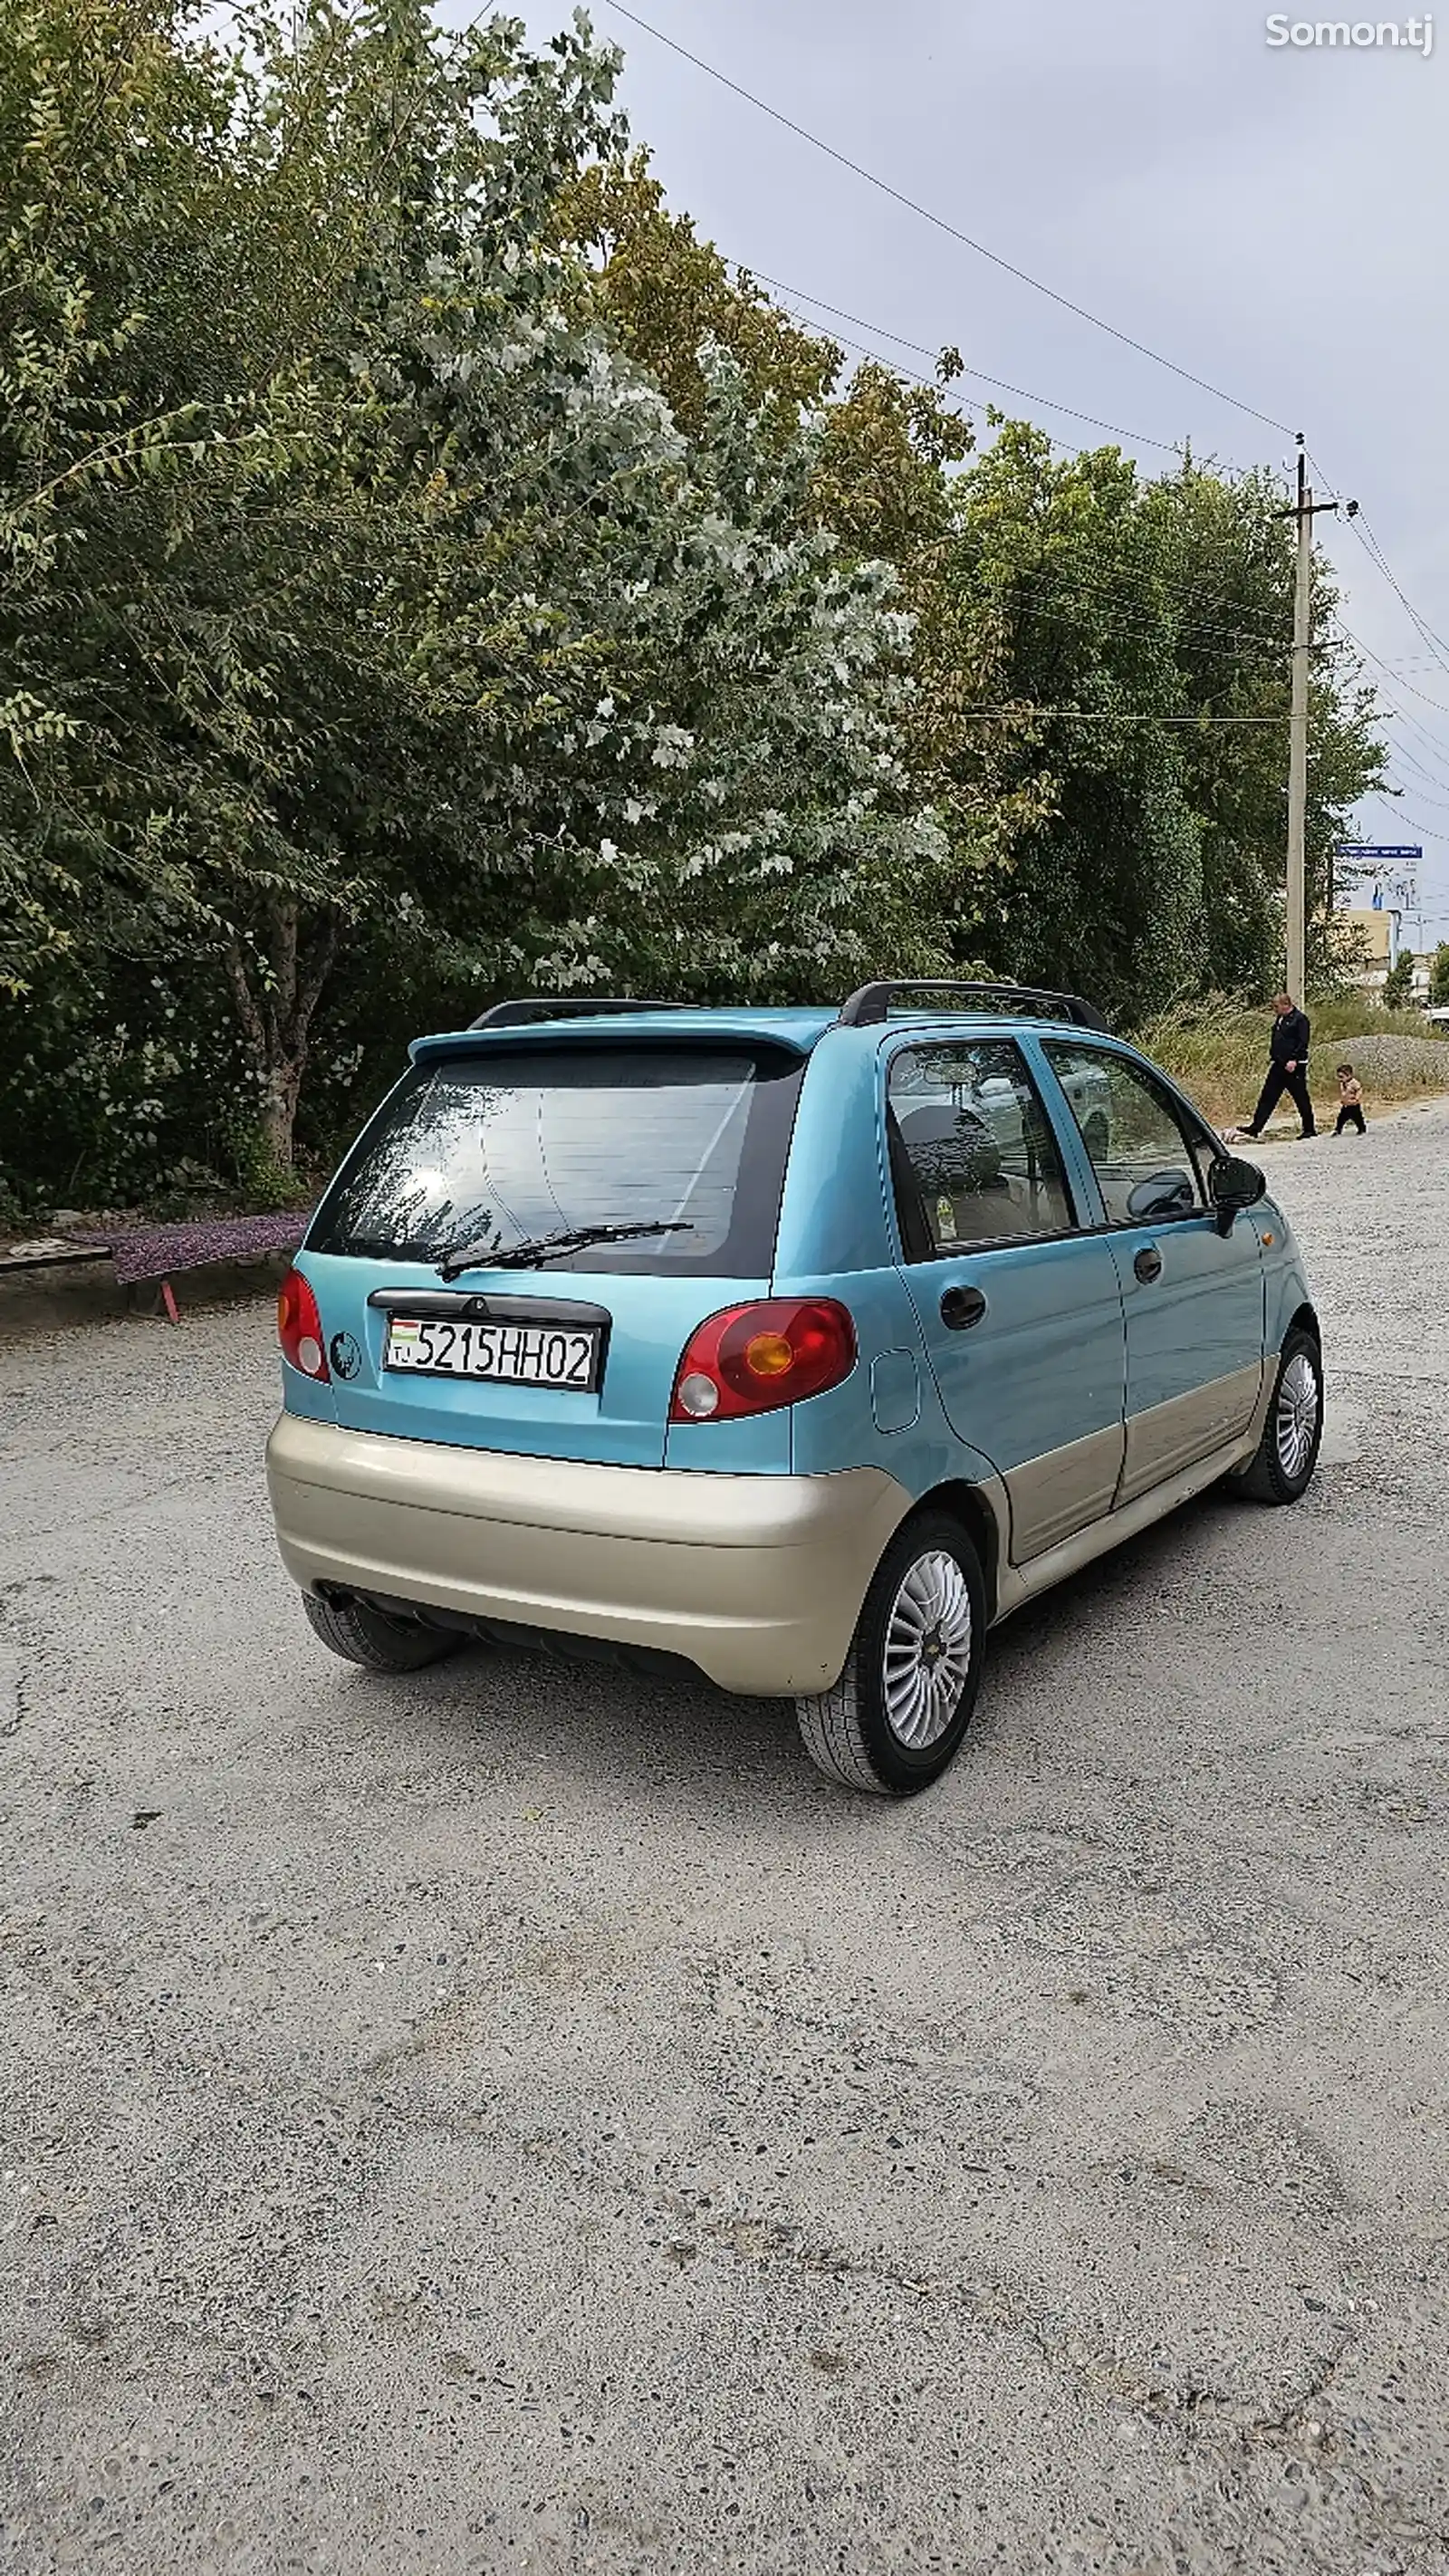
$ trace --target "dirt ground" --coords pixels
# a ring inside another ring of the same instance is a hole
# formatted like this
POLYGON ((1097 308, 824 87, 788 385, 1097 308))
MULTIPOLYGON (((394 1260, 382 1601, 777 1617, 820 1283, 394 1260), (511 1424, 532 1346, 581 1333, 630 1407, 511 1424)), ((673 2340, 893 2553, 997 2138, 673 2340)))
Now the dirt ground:
POLYGON ((1449 1108, 1440 1102, 1342 1141, 1268 1148, 1271 1178, 1302 1234, 1325 1316, 1333 1413, 1318 1485, 1290 1514, 1209 1498, 1004 1629, 968 1749, 934 1793, 898 1809, 835 1794, 805 1763, 787 1710, 494 1653, 385 1685, 328 1660, 307 1632, 270 1538, 259 1456, 275 1400, 271 1316, 264 1301, 12 1330, 0 1356, 0 2346, 0 2567, 13 2576, 91 2565, 132 2576, 871 2575, 894 2569, 1140 2576, 1449 2576, 1449 2236, 1443 2181, 1449 2026, 1449 1470, 1449 1108))

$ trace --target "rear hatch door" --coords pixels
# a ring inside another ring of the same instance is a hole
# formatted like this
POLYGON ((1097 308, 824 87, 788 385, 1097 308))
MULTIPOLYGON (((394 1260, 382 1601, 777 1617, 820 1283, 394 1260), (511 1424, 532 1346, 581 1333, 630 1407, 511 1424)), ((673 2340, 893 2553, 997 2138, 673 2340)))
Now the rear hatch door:
POLYGON ((786 1156, 804 1057, 784 1045, 741 1037, 602 1034, 593 1029, 574 1035, 522 1033, 421 1043, 408 1073, 354 1147, 317 1214, 300 1260, 318 1296, 338 1424, 374 1433, 584 1461, 662 1467, 675 1369, 692 1330, 717 1307, 767 1294, 786 1156))

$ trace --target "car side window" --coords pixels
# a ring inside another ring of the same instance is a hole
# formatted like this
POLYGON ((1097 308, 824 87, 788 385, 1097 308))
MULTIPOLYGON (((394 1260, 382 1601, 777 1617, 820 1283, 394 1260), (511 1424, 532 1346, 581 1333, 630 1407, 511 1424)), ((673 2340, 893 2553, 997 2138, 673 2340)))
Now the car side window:
POLYGON ((887 1102, 892 1165, 903 1246, 909 1261, 941 1259, 976 1244, 1049 1235, 1072 1229, 1075 1218, 1056 1139, 1019 1048, 1009 1040, 990 1039, 905 1047, 891 1061, 887 1102))
POLYGON ((1064 1089, 1100 1187, 1110 1225, 1155 1224, 1196 1214, 1208 1206, 1207 1169, 1212 1157, 1206 1143, 1147 1069, 1118 1055, 1073 1042, 1049 1040, 1044 1049, 1064 1089))

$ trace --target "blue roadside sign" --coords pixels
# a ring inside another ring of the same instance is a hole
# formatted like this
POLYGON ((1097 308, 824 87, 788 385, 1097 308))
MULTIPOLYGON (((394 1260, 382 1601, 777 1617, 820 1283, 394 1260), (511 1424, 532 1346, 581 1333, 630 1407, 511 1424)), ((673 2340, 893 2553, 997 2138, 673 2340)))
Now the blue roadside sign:
POLYGON ((1423 856, 1423 845, 1375 845, 1355 843, 1335 844, 1335 855, 1369 861, 1420 860, 1423 856))

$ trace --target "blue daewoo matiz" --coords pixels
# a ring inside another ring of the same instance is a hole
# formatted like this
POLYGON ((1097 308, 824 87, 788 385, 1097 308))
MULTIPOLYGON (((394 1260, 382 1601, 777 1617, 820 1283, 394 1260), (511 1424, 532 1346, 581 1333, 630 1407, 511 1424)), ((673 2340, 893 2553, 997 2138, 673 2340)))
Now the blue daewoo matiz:
POLYGON ((464 1031, 426 1037, 328 1189, 279 1300, 285 1408, 268 1444, 269 1482, 282 1553, 321 1640, 374 1672, 414 1670, 472 1638, 528 1638, 677 1671, 683 1661, 732 1691, 792 1697, 809 1753, 833 1779, 888 1796, 918 1792, 950 1763, 970 1721, 989 1626, 1218 1478, 1264 1503, 1296 1502, 1316 1468, 1322 1411, 1320 1331, 1290 1231, 1255 1167, 1232 1157, 1179 1091, 1075 997, 1000 986, 871 984, 837 1010, 505 1003, 464 1031))

